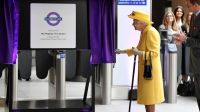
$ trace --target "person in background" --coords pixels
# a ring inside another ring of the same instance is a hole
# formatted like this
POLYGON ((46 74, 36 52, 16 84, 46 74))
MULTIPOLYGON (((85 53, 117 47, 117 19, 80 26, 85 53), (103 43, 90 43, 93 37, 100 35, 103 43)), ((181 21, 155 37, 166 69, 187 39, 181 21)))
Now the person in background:
POLYGON ((140 37, 139 44, 135 47, 129 49, 121 50, 116 50, 116 53, 119 54, 123 53, 129 55, 127 56, 137 55, 139 56, 138 67, 138 87, 137 100, 138 104, 142 104, 145 105, 146 111, 147 112, 155 112, 155 105, 164 101, 164 92, 163 87, 162 72, 160 58, 160 36, 158 31, 151 25, 153 23, 150 21, 150 17, 147 13, 139 11, 133 11, 128 17, 132 19, 133 19, 133 24, 132 24, 135 29, 136 30, 141 31, 141 35, 140 37), (152 79, 149 80, 144 78, 144 56, 146 53, 146 58, 148 62, 152 61, 152 79))
MULTIPOLYGON (((178 82, 182 81, 181 80, 181 77, 184 76, 186 76, 185 72, 184 74, 185 70, 184 69, 185 63, 184 58, 185 60, 185 54, 184 49, 185 51, 185 46, 181 44, 180 44, 178 45, 177 46, 177 57, 180 57, 178 58, 177 59, 177 70, 178 82)), ((179 33, 182 32, 181 26, 184 24, 184 10, 182 6, 176 6, 175 10, 174 8, 174 13, 176 20, 179 32, 179 33)))
POLYGON ((176 20, 175 16, 171 10, 167 10, 164 15, 162 23, 159 27, 159 31, 166 30, 167 30, 168 35, 168 39, 169 43, 172 43, 173 41, 173 34, 179 33, 178 28, 176 21, 176 20))
POLYGON ((181 31, 182 31, 181 27, 184 23, 184 10, 182 6, 178 6, 174 9, 174 13, 178 27, 178 30, 181 31))
POLYGON ((184 24, 181 26, 182 32, 185 32, 187 35, 189 32, 189 30, 191 17, 193 13, 194 12, 188 12, 186 16, 184 24))
MULTIPOLYGON (((190 72, 189 67, 190 63, 189 65, 189 55, 190 51, 189 47, 186 47, 184 42, 182 45, 182 67, 181 65, 182 69, 182 73, 181 71, 182 77, 182 81, 188 81, 188 76, 190 72)), ((186 33, 186 36, 189 32, 189 29, 191 17, 193 13, 194 12, 189 12, 186 16, 186 18, 184 24, 181 26, 182 32, 186 33)))
POLYGON ((195 94, 195 95, 197 99, 197 103, 200 111, 200 68, 199 70, 200 64, 200 0, 186 0, 188 8, 190 12, 193 12, 190 23, 190 27, 189 34, 187 35, 184 33, 179 34, 181 35, 176 35, 175 40, 176 38, 176 43, 180 44, 181 43, 185 43, 186 46, 190 47, 190 67, 194 76, 195 94))

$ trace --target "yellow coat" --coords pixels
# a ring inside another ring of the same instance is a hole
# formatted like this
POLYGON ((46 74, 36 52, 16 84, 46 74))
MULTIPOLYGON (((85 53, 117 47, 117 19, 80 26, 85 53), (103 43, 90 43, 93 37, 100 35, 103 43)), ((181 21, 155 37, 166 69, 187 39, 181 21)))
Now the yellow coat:
MULTIPOLYGON (((162 72, 160 58, 160 36, 157 30, 150 25, 148 25, 141 34, 139 43, 137 47, 138 50, 142 51, 142 53, 143 55, 139 56, 138 65, 138 93, 137 102, 140 104, 148 105, 160 103, 164 101, 164 92, 163 87, 162 72), (143 74, 144 70, 144 54, 146 51, 146 56, 148 63, 149 61, 149 51, 151 51, 152 69, 152 80, 148 80, 144 79, 143 74)), ((129 49, 128 48, 127 53, 130 57, 131 53, 133 56, 133 52, 130 51, 133 51, 129 49)))

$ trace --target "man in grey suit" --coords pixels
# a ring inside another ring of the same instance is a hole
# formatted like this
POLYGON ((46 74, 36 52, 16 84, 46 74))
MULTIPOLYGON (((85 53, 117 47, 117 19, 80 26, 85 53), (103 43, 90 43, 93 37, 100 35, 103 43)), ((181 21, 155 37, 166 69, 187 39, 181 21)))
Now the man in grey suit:
POLYGON ((190 65, 192 72, 194 75, 195 90, 195 94, 196 96, 199 109, 200 111, 200 67, 199 69, 200 65, 200 0, 186 0, 189 11, 193 12, 193 14, 191 18, 190 24, 190 28, 189 33, 187 36, 184 34, 183 33, 175 37, 177 43, 179 44, 183 42, 185 42, 186 46, 190 47, 190 65))

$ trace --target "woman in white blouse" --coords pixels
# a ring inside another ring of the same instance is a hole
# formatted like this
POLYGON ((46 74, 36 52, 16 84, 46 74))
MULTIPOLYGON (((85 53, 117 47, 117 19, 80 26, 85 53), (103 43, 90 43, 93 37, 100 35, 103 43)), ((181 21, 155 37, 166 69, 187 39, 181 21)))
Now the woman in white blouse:
POLYGON ((168 37, 167 38, 170 43, 174 42, 173 41, 173 35, 177 33, 179 33, 178 27, 176 21, 175 15, 174 14, 171 10, 167 10, 165 13, 164 18, 163 16, 163 21, 159 28, 159 31, 166 30, 167 30, 168 34, 168 37))
POLYGON ((184 10, 182 6, 178 6, 174 9, 174 13, 178 27, 178 28, 180 31, 181 33, 182 31, 181 27, 184 23, 184 10))

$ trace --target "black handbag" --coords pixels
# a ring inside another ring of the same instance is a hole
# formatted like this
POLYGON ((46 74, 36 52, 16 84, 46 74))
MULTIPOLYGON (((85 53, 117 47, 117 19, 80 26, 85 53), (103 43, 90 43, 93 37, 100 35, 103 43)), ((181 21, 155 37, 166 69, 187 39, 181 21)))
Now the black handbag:
POLYGON ((149 53, 150 63, 149 65, 147 62, 146 55, 146 51, 145 53, 145 57, 144 70, 144 79, 151 80, 152 78, 152 67, 151 56, 151 52, 149 53))
POLYGON ((181 80, 181 82, 178 86, 177 90, 177 94, 181 96, 194 96, 195 94, 195 89, 194 82, 190 76, 187 76, 191 78, 190 79, 192 80, 186 81, 181 80))

